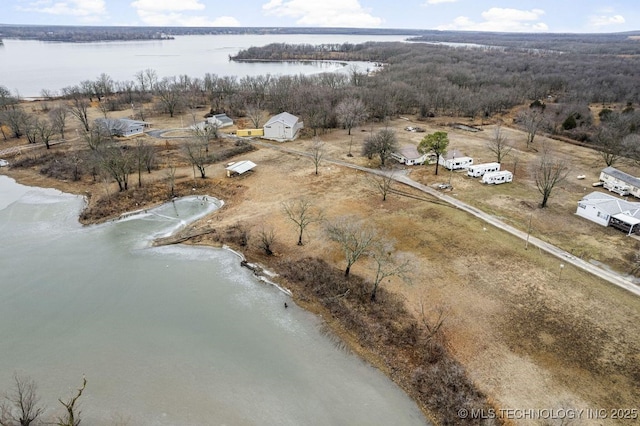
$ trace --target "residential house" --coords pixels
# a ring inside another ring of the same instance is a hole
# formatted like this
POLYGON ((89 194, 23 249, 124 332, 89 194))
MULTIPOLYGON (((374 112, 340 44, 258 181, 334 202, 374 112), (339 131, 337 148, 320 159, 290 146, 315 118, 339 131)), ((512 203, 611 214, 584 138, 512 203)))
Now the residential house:
POLYGON ((412 145, 408 145, 401 148, 396 152, 391 153, 391 157, 393 158, 402 164, 409 165, 421 165, 425 163, 428 158, 428 154, 423 154, 419 153, 416 147, 412 145))
POLYGON ((264 132, 264 138, 279 141, 294 140, 299 134, 300 130, 304 128, 304 123, 297 117, 287 112, 283 112, 273 117, 263 126, 264 132))
POLYGON ((129 137, 136 135, 143 134, 145 128, 149 127, 150 123, 142 121, 121 118, 119 119, 99 118, 94 121, 98 127, 104 130, 113 136, 129 137))
POLYGON ((610 226, 623 231, 629 235, 634 234, 640 234, 640 203, 636 202, 630 202, 608 194, 599 192, 592 192, 581 199, 578 203, 576 214, 603 226, 610 226))
POLYGON ((608 167, 603 169, 600 175, 600 179, 603 183, 604 188, 623 196, 630 194, 637 198, 640 198, 640 179, 638 178, 623 172, 613 167, 608 167))

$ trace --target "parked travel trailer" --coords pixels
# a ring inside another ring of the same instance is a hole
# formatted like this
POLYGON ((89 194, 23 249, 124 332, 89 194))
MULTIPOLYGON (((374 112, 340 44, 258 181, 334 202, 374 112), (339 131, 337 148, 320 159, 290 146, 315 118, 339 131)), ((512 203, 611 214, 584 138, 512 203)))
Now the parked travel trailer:
POLYGON ((440 161, 439 164, 450 170, 454 170, 465 169, 472 165, 473 165, 473 159, 470 157, 462 157, 447 159, 440 157, 440 161))
POLYGON ((500 163, 492 162, 494 163, 486 163, 473 165, 468 168, 467 175, 471 177, 478 177, 482 176, 486 173, 491 172, 495 172, 500 171, 500 163))
POLYGON ((491 172, 485 173, 482 178, 482 183, 489 184, 498 184, 512 182, 513 178, 513 174, 509 171, 501 171, 491 172))

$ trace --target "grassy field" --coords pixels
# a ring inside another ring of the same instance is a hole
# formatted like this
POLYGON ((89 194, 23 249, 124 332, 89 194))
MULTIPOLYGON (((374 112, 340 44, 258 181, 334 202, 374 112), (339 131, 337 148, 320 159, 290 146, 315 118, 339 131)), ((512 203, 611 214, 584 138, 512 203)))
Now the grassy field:
MULTIPOLYGON (((400 298, 416 319, 431 318, 445 312, 444 334, 447 347, 464 366, 470 378, 501 409, 634 408, 640 398, 640 335, 637 326, 640 320, 640 299, 569 265, 561 269, 559 259, 534 249, 525 250, 525 242, 449 206, 436 202, 413 189, 394 187, 413 196, 390 195, 386 202, 371 186, 364 173, 323 162, 316 176, 312 160, 263 147, 237 158, 252 160, 258 165, 253 173, 233 179, 226 178, 223 164, 210 165, 206 181, 193 179, 191 167, 183 166, 176 172, 187 191, 190 185, 226 200, 224 208, 194 225, 188 232, 204 233, 197 243, 218 245, 225 230, 242 228, 248 234, 248 244, 241 250, 269 267, 284 258, 292 262, 309 257, 320 258, 339 269, 345 267, 341 250, 326 238, 320 225, 309 226, 304 247, 297 246, 297 232, 282 210, 282 202, 307 196, 330 220, 346 214, 368 219, 380 232, 396 242, 397 251, 413 258, 411 285, 393 278, 382 285, 400 298), (260 229, 273 229, 276 236, 273 258, 262 256, 256 242, 260 229)), ((571 168, 567 181, 555 190, 547 209, 539 209, 540 195, 532 182, 532 168, 540 151, 524 148, 525 135, 517 129, 502 128, 516 147, 502 165, 510 171, 518 158, 514 183, 488 187, 460 172, 434 175, 434 165, 401 169, 413 179, 427 185, 452 180, 452 195, 526 231, 531 222, 531 234, 558 246, 586 260, 599 261, 623 273, 631 269, 639 241, 614 230, 604 228, 574 215, 577 200, 592 190, 603 164, 591 150, 538 136, 534 149, 544 144, 558 156, 567 160, 571 168), (586 180, 577 180, 575 176, 585 174, 586 180)), ((404 131, 405 125, 418 124, 429 132, 447 130, 451 146, 473 157, 476 163, 494 161, 485 144, 493 135, 494 124, 482 125, 482 132, 472 133, 447 127, 447 119, 416 123, 402 118, 383 125, 395 129, 401 144, 417 144, 425 134, 404 131)), ((354 129, 352 136, 342 129, 318 135, 325 143, 326 157, 377 168, 377 162, 359 155, 363 139, 383 124, 354 129)), ((9 172, 23 181, 79 193, 92 192, 92 203, 112 190, 86 180, 80 184, 55 182, 38 176, 35 169, 9 172)), ((145 139, 165 148, 160 152, 162 165, 177 159, 176 142, 145 139)), ((362 260, 353 267, 352 274, 371 279, 374 265, 362 260)), ((284 146, 302 151, 310 150, 311 138, 305 137, 284 146)), ((152 120, 155 128, 179 127, 180 118, 152 120)), ((166 171, 161 170, 144 177, 146 182, 166 180, 166 171)), ((359 339, 343 329, 346 341, 359 339)), ((588 418, 577 423, 589 424, 588 418)))

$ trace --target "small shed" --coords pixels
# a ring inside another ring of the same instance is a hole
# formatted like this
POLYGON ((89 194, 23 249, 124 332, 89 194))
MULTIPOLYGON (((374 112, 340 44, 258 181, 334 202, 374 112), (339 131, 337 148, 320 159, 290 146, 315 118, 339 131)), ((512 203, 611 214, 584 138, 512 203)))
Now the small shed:
POLYGON ((223 113, 219 113, 221 114, 215 114, 206 118, 206 120, 207 124, 211 124, 216 126, 220 128, 231 126, 234 124, 233 120, 225 114, 223 113))
POLYGON ((263 138, 279 141, 294 140, 299 134, 300 130, 304 128, 304 123, 297 117, 287 112, 283 112, 273 117, 263 126, 264 132, 263 138))
POLYGON ((227 177, 233 177, 231 176, 241 175, 252 170, 252 169, 256 167, 256 164, 249 160, 243 160, 241 161, 228 163, 227 167, 225 169, 227 172, 227 177))

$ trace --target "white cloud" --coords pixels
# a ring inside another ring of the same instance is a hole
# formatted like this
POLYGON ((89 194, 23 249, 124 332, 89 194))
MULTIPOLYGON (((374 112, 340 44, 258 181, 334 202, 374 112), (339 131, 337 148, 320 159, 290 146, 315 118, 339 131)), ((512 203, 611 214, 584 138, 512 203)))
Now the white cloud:
POLYGON ((621 15, 600 15, 596 16, 590 16, 590 24, 595 27, 599 27, 624 24, 626 22, 625 18, 621 15))
POLYGON ((271 0, 262 6, 264 13, 271 16, 280 16, 294 19, 296 24, 306 26, 335 27, 376 27, 381 25, 383 21, 381 18, 373 16, 370 10, 362 7, 358 0, 271 0))
POLYGON ((454 3, 458 1, 459 0, 425 0, 427 1, 423 4, 426 6, 427 5, 431 5, 447 3, 454 3))
POLYGON ((226 27, 239 26, 240 24, 238 20, 232 17, 226 16, 218 17, 214 19, 202 14, 194 15, 187 14, 190 12, 202 12, 207 7, 198 0, 136 0, 130 4, 137 11, 137 15, 144 24, 154 26, 219 26, 226 27))
POLYGON ((177 1, 173 0, 138 0, 131 3, 132 7, 140 11, 141 10, 148 12, 186 11, 201 10, 205 10, 205 5, 199 2, 199 0, 181 0, 177 1))
POLYGON ((23 7, 19 5, 18 10, 22 11, 42 13, 54 15, 67 15, 77 17, 86 22, 97 21, 102 17, 107 15, 105 0, 69 0, 63 1, 41 0, 34 2, 28 3, 28 5, 23 7))
POLYGON ((437 29, 444 30, 491 31, 498 32, 541 32, 548 31, 548 26, 540 20, 545 11, 540 9, 523 10, 508 8, 492 8, 481 13, 481 17, 485 20, 480 22, 476 22, 465 16, 461 16, 454 19, 453 23, 440 26, 437 29))

